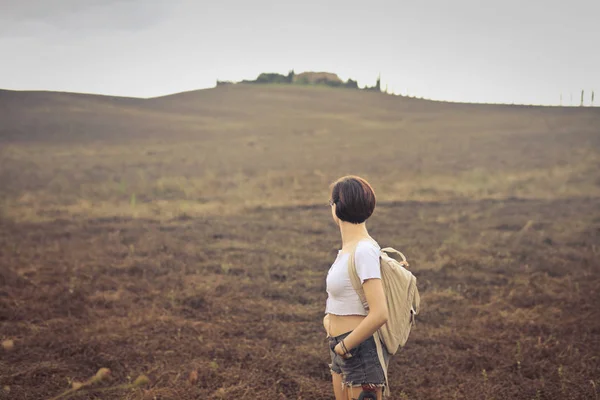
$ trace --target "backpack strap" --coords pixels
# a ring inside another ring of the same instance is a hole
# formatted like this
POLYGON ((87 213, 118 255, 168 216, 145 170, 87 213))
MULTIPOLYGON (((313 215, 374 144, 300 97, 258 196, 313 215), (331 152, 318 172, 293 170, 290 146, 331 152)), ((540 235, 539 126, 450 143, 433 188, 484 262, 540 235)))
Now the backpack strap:
POLYGON ((379 330, 376 330, 373 335, 375 340, 378 359, 383 370, 385 379, 385 384, 382 395, 385 397, 389 396, 391 393, 389 386, 388 377, 388 364, 385 363, 385 359, 383 355, 383 351, 388 351, 382 346, 383 342, 379 334, 379 330))
POLYGON ((403 253, 395 249, 390 247, 385 247, 387 248, 383 248, 381 251, 388 253, 388 254, 391 253, 399 255, 401 259, 401 261, 399 260, 402 265, 406 267, 409 266, 409 263, 408 263, 406 258, 403 253))

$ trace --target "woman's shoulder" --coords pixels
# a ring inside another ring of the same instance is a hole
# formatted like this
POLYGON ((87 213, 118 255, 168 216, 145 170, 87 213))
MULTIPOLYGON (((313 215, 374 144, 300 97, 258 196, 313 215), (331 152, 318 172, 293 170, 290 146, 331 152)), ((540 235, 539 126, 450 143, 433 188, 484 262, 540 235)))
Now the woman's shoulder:
POLYGON ((375 239, 371 238, 367 238, 360 240, 357 245, 357 249, 358 247, 365 248, 374 248, 379 249, 380 247, 378 243, 375 239))
POLYGON ((359 253, 374 253, 379 254, 380 248, 378 242, 373 239, 364 239, 359 242, 356 247, 356 252, 359 253))
POLYGON ((355 263, 358 276, 360 277, 362 282, 367 279, 374 278, 379 278, 381 277, 379 269, 380 267, 380 248, 377 242, 372 240, 365 240, 358 243, 355 256, 355 263))

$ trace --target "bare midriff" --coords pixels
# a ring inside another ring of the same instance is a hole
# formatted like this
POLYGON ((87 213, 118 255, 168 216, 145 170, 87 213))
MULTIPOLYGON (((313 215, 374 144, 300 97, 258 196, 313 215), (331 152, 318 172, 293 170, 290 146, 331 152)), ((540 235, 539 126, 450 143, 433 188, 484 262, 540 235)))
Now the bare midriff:
POLYGON ((329 336, 334 337, 349 332, 353 330, 361 323, 365 316, 359 315, 344 315, 326 314, 323 320, 325 330, 329 336))

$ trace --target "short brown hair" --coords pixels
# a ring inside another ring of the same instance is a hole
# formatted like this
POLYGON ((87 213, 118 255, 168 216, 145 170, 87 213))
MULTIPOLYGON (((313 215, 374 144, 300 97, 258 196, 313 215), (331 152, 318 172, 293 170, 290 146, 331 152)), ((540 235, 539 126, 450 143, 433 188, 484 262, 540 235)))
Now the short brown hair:
POLYGON ((374 191, 370 185, 365 179, 352 175, 348 175, 340 178, 331 184, 331 201, 336 204, 336 215, 340 220, 357 224, 362 223, 371 216, 375 208, 376 200, 374 191))

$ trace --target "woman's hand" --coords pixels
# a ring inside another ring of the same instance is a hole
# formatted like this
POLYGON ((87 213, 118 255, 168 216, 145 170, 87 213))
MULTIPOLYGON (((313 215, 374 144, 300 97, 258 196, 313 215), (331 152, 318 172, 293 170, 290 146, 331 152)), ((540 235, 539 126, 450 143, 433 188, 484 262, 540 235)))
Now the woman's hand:
POLYGON ((347 352, 344 351, 344 347, 342 346, 342 342, 340 342, 333 348, 334 352, 340 356, 345 359, 352 357, 352 356, 349 351, 347 352))
POLYGON ((344 352, 341 346, 341 343, 338 343, 334 348, 334 352, 339 355, 342 356, 344 355, 344 352))

